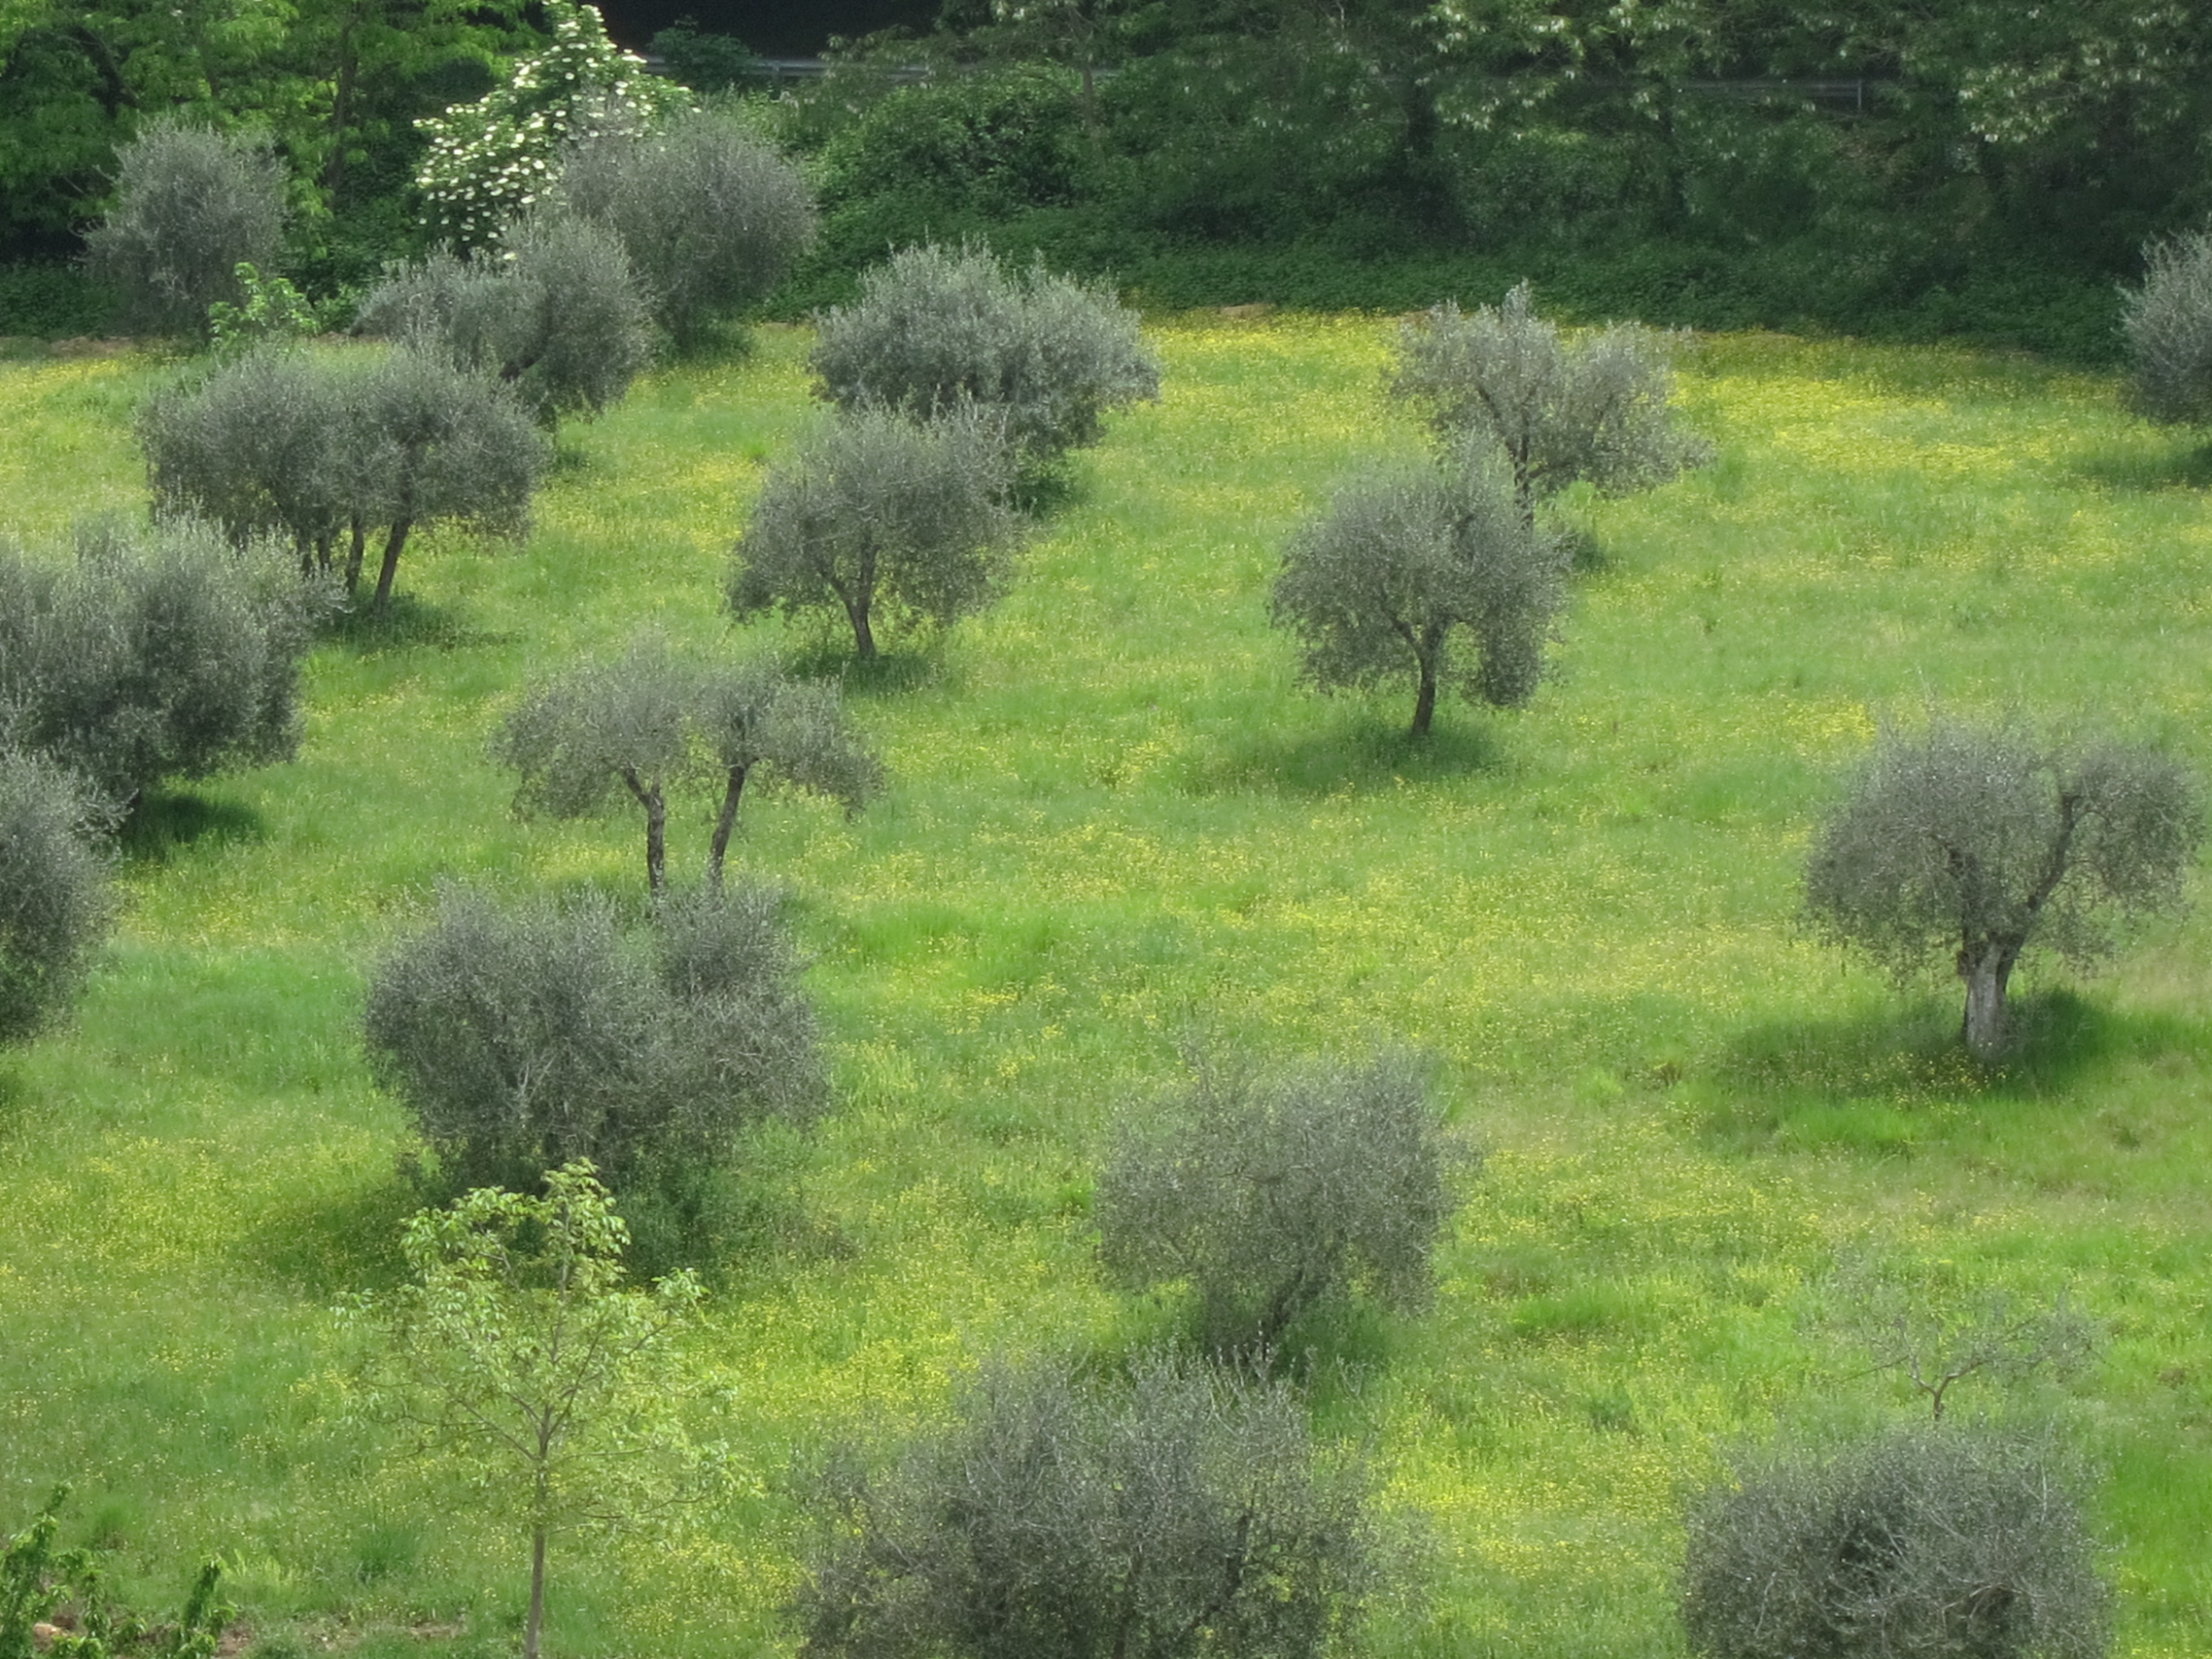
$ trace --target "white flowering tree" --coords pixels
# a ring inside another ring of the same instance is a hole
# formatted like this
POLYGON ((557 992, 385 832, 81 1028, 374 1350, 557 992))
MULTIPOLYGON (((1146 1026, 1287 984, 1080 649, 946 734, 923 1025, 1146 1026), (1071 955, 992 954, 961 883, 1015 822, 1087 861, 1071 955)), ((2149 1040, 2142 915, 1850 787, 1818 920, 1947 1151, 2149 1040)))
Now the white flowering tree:
POLYGON ((494 241, 501 226, 536 203, 551 187, 564 149, 572 140, 600 132, 635 133, 651 129, 672 114, 695 106, 688 89, 648 71, 642 58, 617 47, 608 37, 599 9, 571 0, 547 0, 544 9, 554 38, 550 46, 519 59, 508 81, 475 102, 455 106, 418 124, 429 145, 416 181, 425 202, 425 219, 435 236, 465 250, 494 241))

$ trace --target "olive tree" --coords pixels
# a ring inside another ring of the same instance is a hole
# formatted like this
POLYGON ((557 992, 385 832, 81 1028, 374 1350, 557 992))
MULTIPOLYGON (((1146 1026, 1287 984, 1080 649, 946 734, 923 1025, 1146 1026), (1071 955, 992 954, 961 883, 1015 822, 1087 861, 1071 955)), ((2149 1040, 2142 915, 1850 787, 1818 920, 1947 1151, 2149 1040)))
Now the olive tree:
POLYGON ((530 500, 551 460, 550 447, 517 399, 499 386, 432 352, 402 346, 389 351, 348 387, 342 446, 334 452, 337 485, 352 533, 343 579, 349 595, 357 591, 368 535, 380 526, 384 538, 372 604, 380 612, 388 607, 402 554, 415 530, 441 523, 462 525, 486 536, 520 537, 527 529, 530 500))
POLYGON ((1945 955, 1966 988, 1963 1040, 1977 1057, 1995 1058, 2005 1046, 2008 981, 2025 951, 2039 947, 2078 964, 2091 964, 2114 947, 2118 923, 2177 905, 2203 827, 2192 783, 2177 764, 2154 752, 2102 739, 2075 742, 2041 738, 2013 726, 1983 726, 1939 718, 1922 734, 1887 733, 1816 835, 1804 880, 1808 913, 1825 936, 1865 950, 1902 980, 1945 955))
POLYGON ((1182 1281, 1196 1294, 1206 1337, 1218 1348, 1254 1352, 1273 1349, 1297 1316, 1328 1297, 1358 1289, 1388 1307, 1410 1311, 1425 1304, 1431 1288, 1432 1248, 1456 1204, 1451 1180, 1455 1161, 1431 1097, 1428 1066, 1408 1054, 1390 1053, 1358 1065, 1328 1062, 1267 1078, 1241 1070, 1203 1069, 1189 1089, 1152 1110, 1124 1114, 1098 1181, 1095 1203, 1103 1263, 1110 1278, 1133 1288, 1182 1281))
POLYGON ((21 1039, 38 1031, 66 1006, 83 977, 112 913, 105 838, 110 818, 82 781, 56 764, 0 744, 0 1041, 21 1039))
POLYGON ((597 133, 568 152, 560 175, 560 194, 574 212, 612 228, 650 294, 656 319, 680 344, 695 343, 717 321, 766 296, 815 238, 817 219, 811 191, 796 167, 726 111, 703 110, 680 115, 656 131, 615 130, 597 133))
POLYGON ((1681 427, 1674 406, 1667 338, 1638 325, 1613 325, 1577 340, 1534 312, 1530 288, 1525 282, 1513 288, 1501 306, 1464 313, 1449 301, 1403 326, 1392 394, 1424 410, 1434 428, 1447 439, 1480 434, 1504 451, 1521 513, 1532 522, 1538 501, 1580 480, 1612 494, 1661 483, 1710 459, 1710 446, 1681 427))
POLYGON ((237 544, 259 535, 283 535, 292 544, 304 572, 331 570, 334 544, 347 526, 349 503, 346 489, 351 414, 348 380, 329 364, 301 352, 268 346, 219 366, 206 377, 159 392, 141 407, 136 426, 159 514, 197 516, 218 526, 237 544))
POLYGON ((326 589, 301 582, 284 549, 261 542, 234 549, 209 526, 179 520, 143 528, 102 524, 82 530, 74 561, 40 558, 0 543, 0 702, 18 745, 43 753, 84 776, 105 800, 124 805, 165 779, 203 777, 228 765, 289 759, 297 745, 300 665, 329 599, 326 589))
POLYGON ((884 611, 945 623, 987 606, 1000 592, 1019 521, 1006 503, 1012 471, 1000 422, 981 409, 969 404, 924 421, 880 405, 857 407, 817 429, 764 483, 739 543, 726 594, 734 614, 743 619, 775 609, 792 616, 821 609, 842 612, 853 630, 857 654, 865 660, 878 654, 874 629, 884 611))
POLYGON ((969 403, 1003 412, 1009 436, 1024 457, 1042 462, 1099 439, 1103 411, 1158 395, 1158 363, 1141 338, 1138 318, 1106 290, 1036 268, 1011 276, 986 249, 952 251, 928 246, 902 250, 863 276, 861 296, 852 305, 820 313, 812 363, 827 396, 848 411, 880 404, 918 416, 940 415, 969 403))
POLYGON ((349 542, 341 564, 345 592, 357 592, 371 534, 381 530, 383 541, 373 602, 380 611, 388 605, 400 558, 414 531, 438 523, 462 524, 486 535, 519 535, 526 526, 529 501, 550 460, 550 446, 513 394, 483 375, 458 366, 441 353, 399 345, 365 366, 271 347, 219 367, 204 379, 155 396, 142 410, 138 423, 158 514, 197 515, 217 524, 238 545, 261 533, 285 536, 307 573, 332 573, 341 537, 349 542))
POLYGON ((1441 465, 1378 470, 1337 493, 1327 509, 1294 533, 1270 601, 1274 621, 1297 636, 1304 678, 1322 690, 1369 687, 1411 678, 1416 686, 1412 735, 1430 731, 1440 687, 1452 683, 1463 636, 1474 647, 1474 660, 1455 675, 1466 695, 1496 707, 1516 707, 1529 701, 1542 675, 1544 647, 1564 592, 1564 561, 1559 543, 1517 511, 1511 483, 1485 443, 1478 439, 1459 444, 1441 465))
POLYGON ((1217 1654, 1315 1659, 1351 1626, 1377 1577, 1374 1534, 1357 1471, 1318 1465, 1309 1443, 1304 1404, 1290 1389, 1201 1363, 1155 1356, 1138 1361, 1126 1378, 1086 1379, 1063 1364, 991 1365, 957 1395, 949 1426, 915 1444, 887 1472, 831 1487, 832 1512, 794 1605, 809 1659, 1176 1659, 1217 1654))
POLYGON ((772 890, 742 883, 726 893, 672 895, 657 902, 646 927, 625 926, 613 906, 598 895, 503 905, 463 890, 444 893, 432 925, 399 942, 372 973, 363 1026, 374 1075, 407 1107, 447 1191, 483 1183, 525 1188, 545 1169, 580 1158, 597 1164, 635 1226, 651 1229, 655 1255, 692 1255, 711 1245, 727 1195, 722 1185, 750 1130, 772 1121, 804 1127, 827 1105, 828 1091, 812 1006, 798 982, 799 958, 778 918, 781 899, 772 890))
POLYGON ((1928 1659, 2100 1659, 2110 1642, 2109 1596, 2096 1571, 2095 1549, 2063 1467, 2039 1445, 1953 1426, 1900 1431, 1826 1457, 1790 1452, 1747 1468, 1705 1496, 1690 1511, 1680 1607, 1689 1648, 1698 1659, 1770 1659, 1775 1655, 1928 1656, 1928 1659))
POLYGON ((445 1209, 421 1211, 405 1224, 401 1243, 410 1276, 392 1291, 354 1297, 340 1311, 361 1342, 350 1384, 367 1413, 408 1429, 418 1451, 463 1473, 491 1510, 515 1521, 530 1537, 531 1573, 522 1659, 538 1659, 546 1597, 549 1543, 556 1533, 592 1522, 634 1529, 707 1485, 712 1465, 685 1434, 680 1413, 689 1384, 678 1345, 703 1299, 697 1279, 678 1272, 640 1290, 624 1284, 628 1231, 589 1161, 577 1160, 544 1174, 542 1197, 486 1187, 467 1193, 445 1209))
POLYGON ((2141 287, 2123 291, 2123 325, 2131 360, 2134 398, 2138 406, 2154 419, 2172 422, 2212 423, 2212 228, 2152 244, 2146 251, 2146 276, 2141 287))
POLYGON ((118 152, 114 205, 86 237, 88 262, 120 295, 126 318, 137 326, 163 333, 204 333, 210 305, 245 297, 235 270, 241 262, 267 268, 279 252, 285 222, 284 172, 265 137, 222 133, 166 113, 149 120, 118 152))
POLYGON ((391 273, 363 299, 355 325, 363 333, 395 339, 496 378, 548 428, 570 415, 595 416, 620 401, 652 356, 651 309, 646 292, 621 241, 606 227, 569 213, 538 210, 503 227, 497 250, 465 261, 442 249, 391 273))
POLYGON ((713 666, 678 659, 657 636, 637 641, 618 662, 583 665, 534 688, 511 711, 492 747, 495 757, 521 773, 517 810, 567 819, 597 813, 619 786, 645 813, 647 884, 657 893, 665 885, 665 832, 670 789, 706 777, 722 791, 706 863, 708 884, 719 890, 744 792, 750 780, 826 794, 855 812, 880 788, 881 767, 849 732, 836 688, 796 680, 768 659, 713 666))

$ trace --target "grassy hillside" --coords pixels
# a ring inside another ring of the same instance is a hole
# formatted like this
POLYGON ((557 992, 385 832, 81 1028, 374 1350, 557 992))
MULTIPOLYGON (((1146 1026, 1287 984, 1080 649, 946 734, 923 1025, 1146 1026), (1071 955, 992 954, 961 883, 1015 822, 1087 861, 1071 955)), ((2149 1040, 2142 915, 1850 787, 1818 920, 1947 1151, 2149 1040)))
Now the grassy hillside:
MULTIPOLYGON (((553 1652, 680 1656, 775 1649, 799 1537, 796 1473, 829 1436, 890 1436, 938 1408, 949 1376, 994 1348, 1139 1343, 1173 1313, 1111 1297, 1093 1267, 1089 1173, 1116 1104, 1171 1085, 1192 1043, 1279 1055, 1403 1037, 1438 1052, 1455 1126, 1490 1155, 1443 1252, 1433 1314, 1315 1326, 1319 1424, 1373 1458, 1393 1504, 1424 1515, 1424 1595, 1379 1608, 1369 1642, 1382 1655, 1671 1654, 1680 1504, 1737 1444, 1924 1411, 1816 1317, 1837 1265, 1870 1261, 1923 1284, 1930 1304, 2069 1293, 2106 1332, 2090 1370, 2025 1388, 1962 1383, 1953 1410, 2057 1415, 2099 1468, 2124 1655, 2194 1655, 2212 1623, 2212 1295, 2211 911, 2148 933, 2099 981, 2026 975, 2027 1050, 1996 1078, 1962 1063, 1951 987, 1900 992, 1802 935, 1795 884, 1811 825, 1882 716, 1947 708, 2105 716, 2212 773, 2212 531, 2202 457, 2121 412, 2111 384, 2000 358, 1735 336, 1706 341, 1686 366, 1685 395, 1719 463, 1648 497, 1570 504, 1601 551, 1565 617, 1556 678, 1519 714, 1447 707, 1425 749, 1400 738, 1411 697, 1326 701, 1301 690, 1263 604, 1286 529, 1364 455, 1419 440, 1380 399, 1391 326, 1351 318, 1164 324, 1165 397, 1114 424, 1000 608, 848 683, 894 787, 855 822, 803 801, 753 802, 738 856, 787 882, 834 1049, 842 1107, 809 1144, 765 1149, 761 1248, 732 1271, 697 1360, 720 1383, 746 1489, 673 1541, 574 1540, 554 1560, 553 1652)), ((344 1291, 388 1281, 406 1188, 400 1113, 370 1086, 357 1033, 365 970, 446 880, 643 890, 635 823, 519 824, 483 742, 523 682, 655 623, 680 641, 738 649, 717 604, 727 548, 769 460, 810 420, 801 331, 767 331, 748 362, 662 374, 572 445, 523 550, 429 539, 402 568, 403 626, 319 650, 301 759, 149 801, 128 838, 129 911, 75 1026, 0 1060, 0 1528, 73 1480, 72 1533, 110 1540, 135 1594, 173 1605, 197 1559, 219 1552, 264 1650, 495 1654, 511 1647, 526 1580, 523 1548, 463 1496, 428 1490, 343 1409, 327 1310, 344 1291)), ((37 535, 142 499, 128 416, 163 368, 131 359, 0 364, 0 522, 37 535)), ((671 823, 672 866, 696 872, 708 828, 703 796, 671 823)), ((795 630, 782 644, 822 667, 842 662, 835 635, 795 630)))

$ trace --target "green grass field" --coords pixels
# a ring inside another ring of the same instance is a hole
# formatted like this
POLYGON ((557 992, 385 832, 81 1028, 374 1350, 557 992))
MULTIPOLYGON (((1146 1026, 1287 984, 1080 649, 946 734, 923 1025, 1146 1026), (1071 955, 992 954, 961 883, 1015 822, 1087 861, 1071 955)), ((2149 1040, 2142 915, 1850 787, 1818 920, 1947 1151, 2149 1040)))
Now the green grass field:
MULTIPOLYGON (((994 613, 896 649, 850 696, 895 781, 858 820, 799 799, 753 802, 738 856, 787 883, 833 1049, 841 1106, 810 1142, 763 1155, 776 1222, 719 1292, 698 1357, 745 1478, 669 1541, 580 1537, 557 1547, 548 1643, 564 1659, 787 1650, 776 1606, 797 1571, 799 1471, 828 1438, 892 1436, 938 1409, 951 1376, 994 1350, 1141 1343, 1175 1316, 1103 1287, 1087 1213, 1091 1168, 1116 1105, 1171 1086, 1191 1044, 1280 1056, 1403 1038, 1439 1053, 1453 1125, 1489 1156, 1440 1257, 1437 1306, 1422 1320, 1342 1316, 1311 1330, 1320 1429, 1371 1459, 1391 1507, 1420 1516, 1421 1591, 1377 1607, 1364 1642, 1376 1655, 1630 1656, 1674 1652, 1680 1504, 1741 1444, 1924 1412, 1814 1317, 1838 1263, 1874 1260, 1948 1297, 2069 1296, 2106 1333, 2089 1370, 2023 1387, 1962 1383, 1952 1410, 2057 1417, 2097 1469, 2123 1655, 2196 1656, 2212 1645, 2211 910, 2148 933, 2097 980, 2027 973, 2022 1056, 1992 1077, 1962 1061, 1950 985, 1904 992, 1808 940, 1796 922, 1797 872, 1813 823, 1882 717, 1948 709, 2106 719, 2211 771, 2212 524, 2202 453, 2125 415, 2110 380, 1968 353, 1719 337, 1687 359, 1683 396, 1719 462, 1645 497, 1569 504, 1602 556, 1578 581, 1551 682, 1516 714, 1446 706, 1425 748, 1405 744, 1406 697, 1325 700, 1303 690, 1263 605, 1286 530, 1365 455, 1420 440, 1381 399, 1392 325, 1346 318, 1163 323, 1164 400, 1116 421, 994 613)), ((718 605, 727 550, 767 463, 811 420, 800 331, 766 331, 749 360, 660 374, 598 426, 576 428, 526 547, 430 540, 409 551, 403 627, 318 650, 300 759, 151 800, 127 838, 127 912, 74 1026, 0 1059, 0 1530, 71 1480, 70 1536, 107 1540, 137 1600, 173 1607, 198 1559, 219 1553, 263 1652, 503 1653, 520 1624, 526 1550, 346 1418, 328 1310, 344 1291, 389 1281, 406 1187, 401 1113, 370 1085, 357 1030, 366 969, 447 879, 642 892, 635 823, 520 824, 483 743, 522 684, 654 623, 681 642, 738 650, 718 605)), ((133 358, 0 363, 0 522, 35 537, 143 501, 129 416, 167 368, 133 358)), ((672 865, 696 872, 710 807, 696 798, 672 822, 672 865)), ((835 665, 837 636, 796 629, 785 647, 835 665)))

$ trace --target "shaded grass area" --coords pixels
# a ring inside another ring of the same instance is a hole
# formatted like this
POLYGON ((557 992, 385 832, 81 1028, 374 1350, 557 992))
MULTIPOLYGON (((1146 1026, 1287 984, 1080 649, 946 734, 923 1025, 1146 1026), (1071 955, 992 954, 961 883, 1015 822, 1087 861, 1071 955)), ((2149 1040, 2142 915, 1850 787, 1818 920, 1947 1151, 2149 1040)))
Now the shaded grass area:
MULTIPOLYGON (((751 354, 659 374, 570 447, 523 548, 431 537, 407 556, 395 617, 341 630, 315 656, 300 760, 153 797, 125 839, 125 920, 74 1027, 0 1060, 0 1526, 73 1478, 72 1533, 114 1540, 126 1586, 163 1605, 214 1550, 266 1638, 386 1653, 506 1651, 526 1577, 514 1535, 474 1497, 438 1490, 346 1415, 331 1303, 391 1278, 408 1141, 359 1050, 360 988, 378 951, 424 915, 440 881, 641 889, 636 823, 519 823, 483 744, 523 684, 651 624, 702 650, 780 647, 846 684, 895 784, 857 821, 802 799, 753 801, 735 855, 787 884, 832 1045, 842 1108, 813 1139, 766 1161, 758 1253, 731 1265, 699 1356, 746 1480, 669 1547, 579 1538, 556 1553, 551 1645, 560 1654, 708 1654, 787 1644, 775 1616, 804 1534, 794 1474, 841 1431, 882 1442, 939 1408, 949 1376, 997 1346, 1129 1347, 1176 1327, 1176 1301, 1117 1302, 1091 1264, 1091 1170, 1116 1104, 1170 1087, 1194 1042, 1298 1052, 1402 1037, 1440 1052, 1455 1132, 1489 1150, 1419 1321, 1327 1309, 1297 1335, 1325 1434, 1370 1450, 1392 1504, 1425 1514, 1427 1595, 1376 1610, 1378 1654, 1669 1654, 1680 1502, 1738 1443, 1923 1409, 1808 1322, 1834 1263, 1864 1255, 2037 1298, 2068 1292, 2106 1332, 2098 1366, 2063 1386, 1960 1395, 1960 1410, 2058 1413, 2102 1466, 2127 1654, 2191 1654, 2212 1617, 2212 1376, 2206 918, 2155 931, 2096 982, 2028 972, 2020 1054, 1992 1073, 1965 1061, 1948 986, 1897 990, 1802 935, 1795 881, 1810 826, 1880 720, 1922 709, 2101 711, 2207 769, 2208 520, 2191 445, 2124 415, 2108 382, 2020 359, 1737 336, 1705 340, 1686 365, 1685 392, 1719 463, 1650 497, 1567 503, 1590 545, 1551 684, 1519 714, 1448 707, 1427 745, 1402 738, 1411 696, 1325 700, 1302 690, 1263 603, 1286 531, 1366 455, 1420 440, 1380 401, 1392 328, 1371 318, 1165 324, 1166 392, 1078 460, 1006 604, 954 631, 903 638, 866 675, 831 625, 732 630, 718 609, 726 551, 765 467, 812 420, 799 331, 763 329, 751 354)), ((139 500, 128 410, 162 368, 123 359, 8 366, 0 501, 27 532, 139 500)), ((696 879, 712 805, 702 794, 672 815, 671 866, 696 879)))

